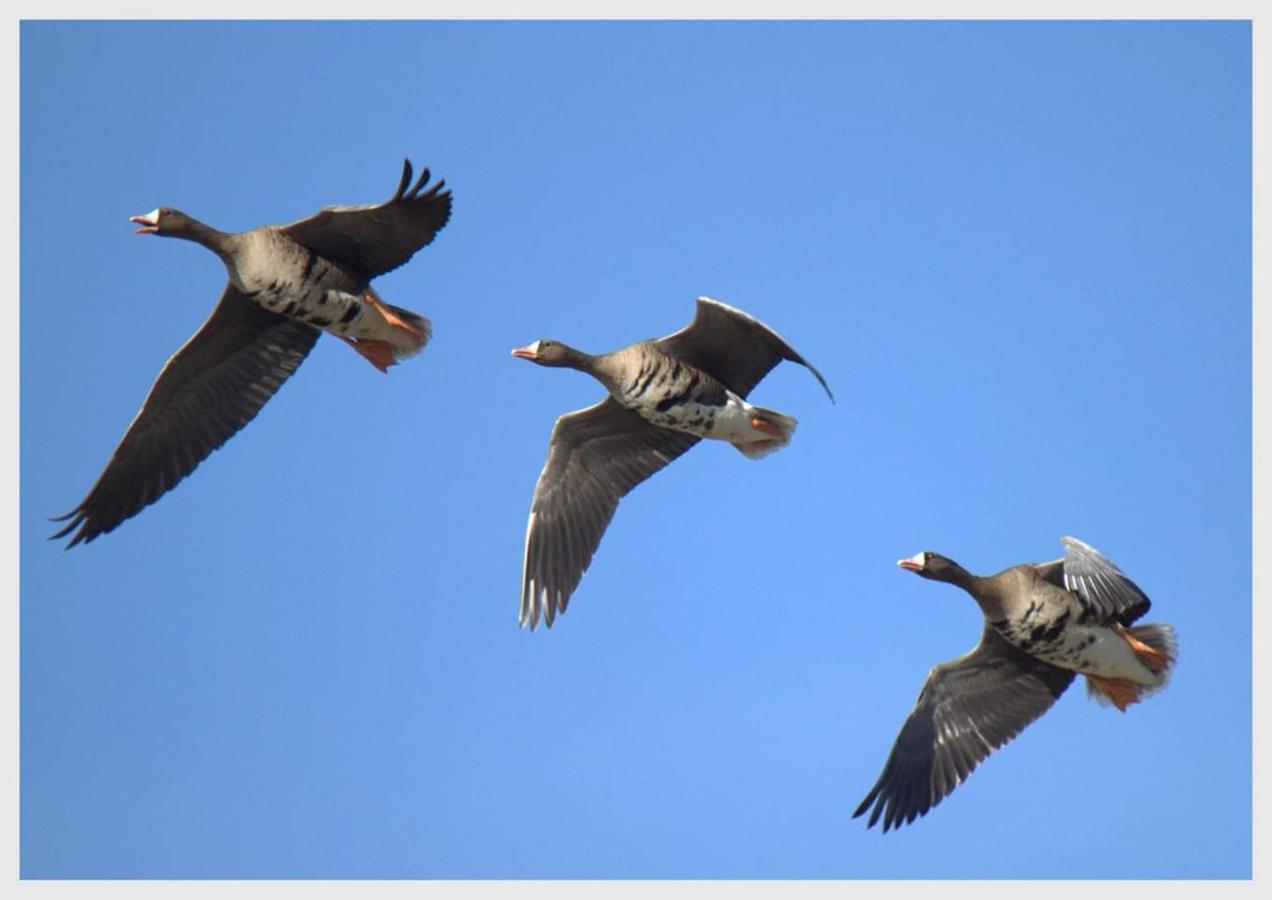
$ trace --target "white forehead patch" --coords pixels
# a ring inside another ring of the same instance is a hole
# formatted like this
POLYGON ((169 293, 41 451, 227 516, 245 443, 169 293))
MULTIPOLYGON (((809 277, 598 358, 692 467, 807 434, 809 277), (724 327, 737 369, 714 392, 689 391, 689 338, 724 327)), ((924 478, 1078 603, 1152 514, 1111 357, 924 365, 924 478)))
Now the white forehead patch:
POLYGON ((153 226, 158 224, 160 211, 158 207, 149 213, 141 217, 145 224, 153 226))

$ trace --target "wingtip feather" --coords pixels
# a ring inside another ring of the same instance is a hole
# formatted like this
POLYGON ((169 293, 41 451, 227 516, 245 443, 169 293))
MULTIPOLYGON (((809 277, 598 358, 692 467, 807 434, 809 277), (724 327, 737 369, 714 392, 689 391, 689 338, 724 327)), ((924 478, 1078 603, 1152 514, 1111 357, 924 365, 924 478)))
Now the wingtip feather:
POLYGON ((413 168, 409 158, 404 158, 404 164, 403 171, 400 182, 397 189, 389 202, 393 202, 402 198, 411 180, 413 172, 413 168))
POLYGON ((421 172, 419 177, 411 188, 407 195, 409 199, 413 199, 417 197, 419 193, 426 184, 430 176, 430 170, 426 166, 421 172))
MULTIPOLYGON (((60 540, 80 528, 78 533, 74 535, 64 549, 68 549, 83 541, 92 539, 86 536, 88 529, 80 527, 86 522, 87 517, 81 509, 77 509, 65 515, 49 519, 57 523, 71 519, 65 526, 47 538, 49 540, 60 540)), ((92 536, 97 536, 95 531, 92 536)))

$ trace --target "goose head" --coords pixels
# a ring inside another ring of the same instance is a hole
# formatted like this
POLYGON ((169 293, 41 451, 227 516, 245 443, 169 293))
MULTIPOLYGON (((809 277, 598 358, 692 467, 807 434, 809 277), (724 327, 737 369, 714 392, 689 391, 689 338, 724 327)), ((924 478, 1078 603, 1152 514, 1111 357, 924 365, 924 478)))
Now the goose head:
POLYGON ((912 557, 900 560, 896 563, 900 568, 914 573, 928 579, 953 583, 957 584, 962 582, 968 577, 968 573, 960 565, 940 554, 930 551, 923 551, 912 557))
POLYGON ((161 206, 147 214, 130 217, 129 221, 140 226, 135 233, 142 234, 153 234, 161 236, 189 237, 199 229, 200 223, 181 211, 171 207, 161 206))
POLYGON ((557 341, 542 339, 523 347, 513 349, 511 353, 514 357, 527 360, 544 366, 557 367, 578 367, 581 354, 565 344, 557 341))

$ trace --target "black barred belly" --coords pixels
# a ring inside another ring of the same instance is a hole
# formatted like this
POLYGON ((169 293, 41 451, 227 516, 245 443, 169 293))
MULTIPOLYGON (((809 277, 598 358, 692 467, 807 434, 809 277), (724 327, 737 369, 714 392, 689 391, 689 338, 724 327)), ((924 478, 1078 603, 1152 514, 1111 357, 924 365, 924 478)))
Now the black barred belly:
POLYGON ((359 296, 341 290, 314 286, 302 291, 297 291, 294 285, 284 281, 274 281, 262 289, 247 295, 262 307, 278 314, 307 323, 333 334, 359 336, 359 327, 366 308, 359 296))
POLYGON ((687 401, 665 406, 659 404, 652 408, 644 408, 637 410, 646 420, 661 427, 682 431, 701 437, 732 442, 754 440, 756 432, 751 425, 751 415, 744 402, 730 393, 724 404, 716 405, 687 401))
MULTIPOLYGON (((1023 619, 998 621, 991 623, 1010 643, 1033 656, 1060 667, 1078 671, 1099 671, 1101 661, 1091 647, 1098 642, 1098 630, 1079 622, 1071 621, 1070 611, 1066 610, 1049 620, 1027 614, 1023 619)), ((1030 612, 1035 609, 1031 603, 1030 612)))
POLYGON ((670 406, 664 407, 660 404, 652 409, 641 407, 636 410, 647 421, 660 427, 686 432, 701 437, 709 438, 714 436, 717 414, 721 412, 722 407, 690 402, 683 402, 670 406))

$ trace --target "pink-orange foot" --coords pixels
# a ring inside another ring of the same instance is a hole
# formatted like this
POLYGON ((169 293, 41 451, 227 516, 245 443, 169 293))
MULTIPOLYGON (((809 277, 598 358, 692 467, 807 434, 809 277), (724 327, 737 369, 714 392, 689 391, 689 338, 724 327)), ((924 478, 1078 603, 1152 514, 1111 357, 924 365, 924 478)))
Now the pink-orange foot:
POLYGON ((1140 687, 1133 682, 1122 678, 1110 678, 1084 673, 1093 690, 1110 700, 1119 711, 1125 712, 1129 706, 1140 701, 1140 687))
POLYGON ((1128 644, 1140 660, 1154 672, 1160 672, 1166 669, 1172 661, 1170 657, 1136 638, 1129 630, 1120 625, 1113 625, 1114 629, 1128 644))
POLYGON ((397 364, 392 347, 388 342, 368 339, 357 339, 340 336, 345 342, 366 359, 381 372, 387 373, 388 367, 397 364))
POLYGON ((769 434, 780 435, 781 433, 780 429, 768 421, 757 416, 751 417, 751 426, 755 429, 769 434))

